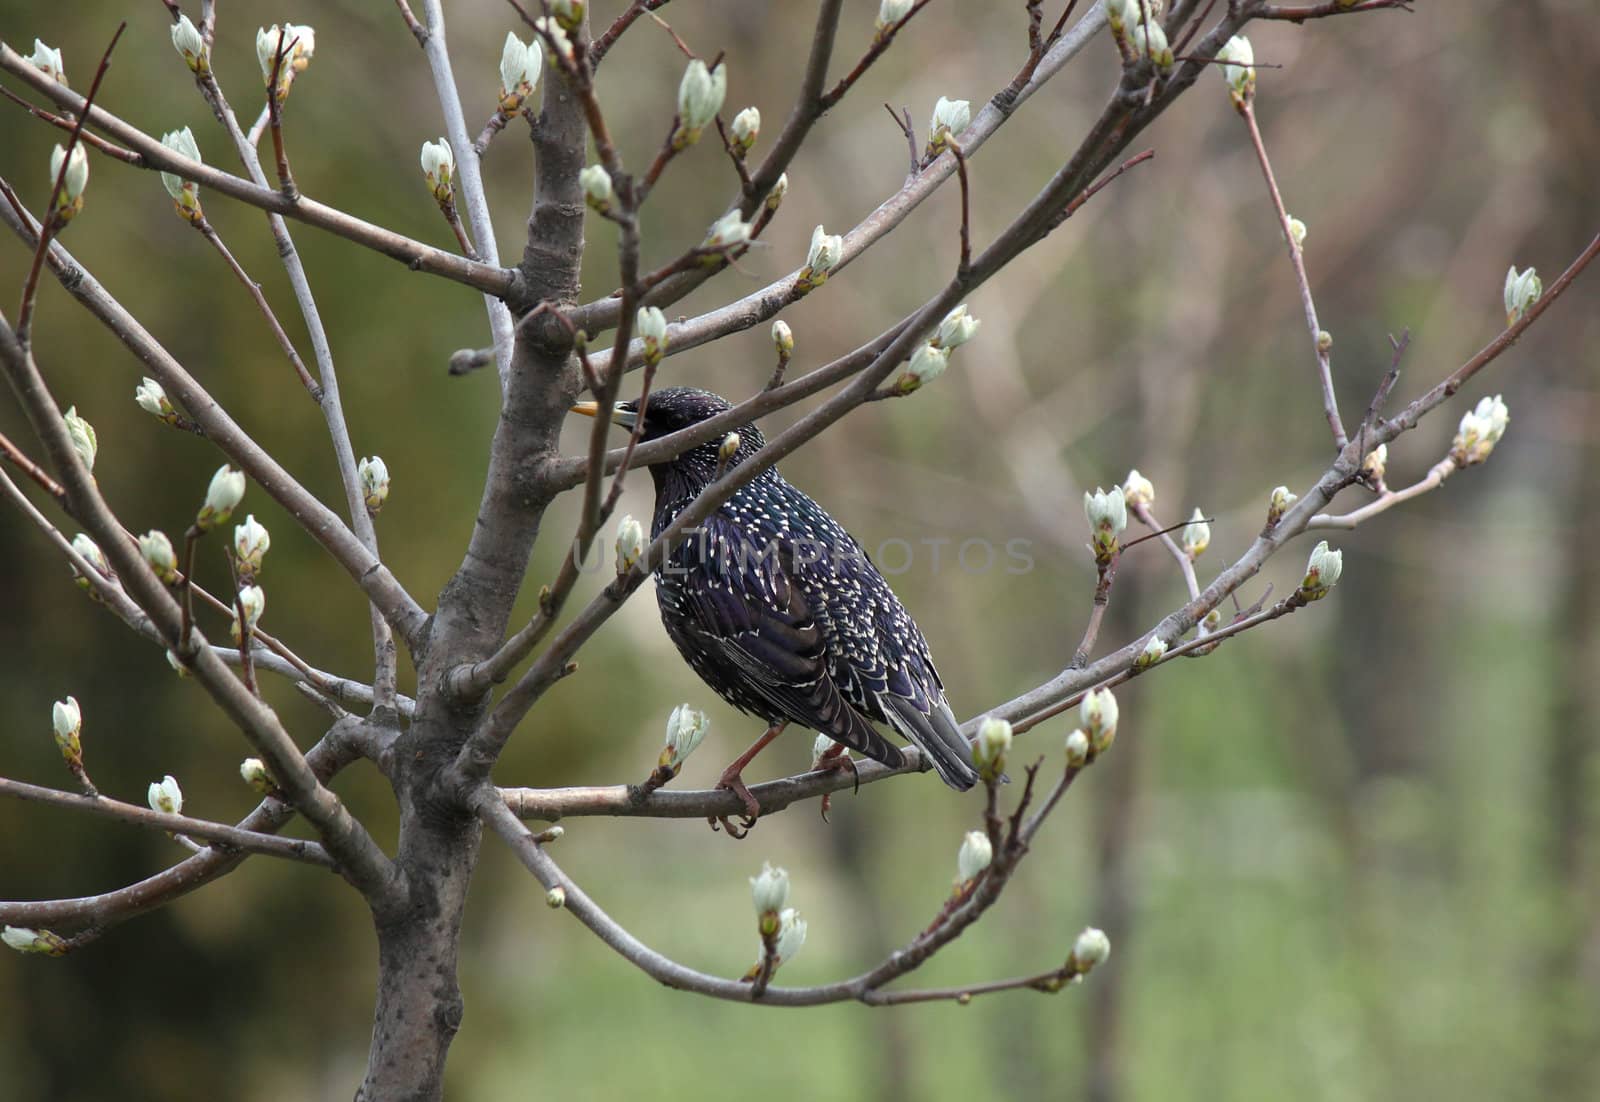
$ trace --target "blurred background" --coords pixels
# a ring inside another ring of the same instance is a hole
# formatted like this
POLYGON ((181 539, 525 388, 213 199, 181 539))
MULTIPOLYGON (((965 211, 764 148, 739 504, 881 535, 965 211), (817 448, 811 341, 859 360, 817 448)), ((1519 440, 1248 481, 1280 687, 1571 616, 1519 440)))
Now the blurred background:
MULTIPOLYGON (((957 984, 1054 967, 1087 924, 1110 932, 1114 955, 1083 987, 895 1009, 762 1011, 661 989, 559 912, 496 841, 486 842, 468 918, 461 976, 468 1012, 448 1065, 450 1098, 863 1098, 1585 1099, 1600 1096, 1600 913, 1595 909, 1600 498, 1600 275, 1590 272, 1527 338, 1426 424, 1391 447, 1389 483, 1406 486, 1444 454, 1458 417, 1483 394, 1504 393, 1512 426, 1489 463, 1333 542, 1345 548, 1345 578, 1330 600, 1125 688, 1117 748, 1075 788, 992 915, 914 977, 915 984, 957 984)), ((977 714, 1057 672, 1081 636, 1093 582, 1080 494, 1138 468, 1155 481, 1160 519, 1215 515, 1202 581, 1244 550, 1275 484, 1304 489, 1329 457, 1299 300, 1243 125, 1210 76, 1134 144, 1158 152, 971 298, 984 329, 940 381, 911 400, 869 406, 783 466, 872 549, 903 539, 914 551, 893 582, 929 637, 958 714, 977 714), (1031 568, 1021 574, 954 553, 968 540, 1025 541, 1031 568)), ((1504 270, 1536 265, 1547 285, 1599 229, 1600 126, 1592 106, 1600 29, 1586 0, 1459 0, 1400 13, 1253 27, 1261 120, 1290 212, 1308 223, 1307 259, 1348 420, 1364 408, 1390 357, 1386 334, 1412 331, 1397 407, 1466 359, 1501 330, 1504 270)), ((0 1094, 23 1100, 349 1098, 365 1063, 376 955, 365 907, 340 883, 307 868, 255 858, 233 875, 62 960, 0 955, 0 1094)), ((977 824, 982 801, 915 776, 836 798, 831 827, 801 805, 734 845, 697 822, 571 821, 557 858, 613 915, 653 946, 705 971, 740 975, 757 952, 746 881, 766 859, 788 867, 811 938, 779 980, 802 985, 858 972, 923 928, 948 892, 961 833, 977 824)), ((493 373, 448 377, 450 352, 487 343, 479 296, 296 225, 334 348, 357 454, 382 454, 395 481, 378 529, 391 568, 427 606, 458 563, 475 514, 496 401, 493 373)), ((78 697, 90 770, 103 790, 139 802, 150 780, 176 773, 195 814, 231 822, 255 803, 235 773, 246 746, 192 684, 81 593, 34 527, 11 509, 0 516, 0 773, 69 788, 48 731, 51 700, 78 697)), ((454 247, 417 173, 417 148, 442 129, 422 57, 388 2, 287 0, 225 9, 214 66, 242 116, 256 112, 255 26, 285 19, 315 25, 318 54, 289 101, 287 141, 303 191, 412 236, 454 247)), ((324 429, 246 296, 151 176, 96 157, 86 207, 64 242, 284 464, 327 502, 340 500, 324 429)), ((672 312, 695 314, 796 268, 816 222, 841 232, 902 183, 906 146, 879 104, 907 105, 921 130, 938 95, 982 101, 1010 80, 1025 51, 1021 5, 932 5, 813 136, 765 244, 672 312)), ((669 709, 685 699, 712 712, 714 729, 678 784, 703 787, 760 730, 716 701, 675 655, 644 595, 610 623, 528 721, 496 774, 503 784, 621 783, 649 772, 669 709)), ((219 457, 203 440, 164 430, 132 405, 139 364, 47 278, 36 329, 37 354, 57 395, 98 427, 100 484, 129 527, 181 530, 219 457)), ((0 0, 0 35, 26 54, 35 34, 60 47, 79 89, 120 17, 131 21, 100 102, 152 133, 191 124, 207 161, 237 167, 172 48, 161 6, 0 0)), ((956 261, 957 195, 952 184, 849 270, 791 310, 797 374, 861 343, 933 293, 956 261)), ((0 898, 50 898, 119 888, 184 856, 161 834, 0 802, 0 898)), ((975 240, 988 241, 1074 147, 1114 80, 1114 50, 1098 40, 972 159, 975 240)), ((369 676, 368 622, 354 586, 255 488, 244 506, 272 530, 265 625, 325 669, 369 676)), ((815 6, 747 0, 662 12, 698 51, 730 55, 729 113, 753 102, 767 120, 760 155, 788 112, 815 6)), ((661 29, 643 21, 604 65, 602 98, 628 163, 647 161, 669 122, 682 61, 661 29)), ((671 168, 645 218, 647 265, 697 241, 735 184, 709 140, 671 168)), ((473 130, 492 111, 508 6, 453 3, 450 46, 473 130)), ((1124 560, 1101 648, 1135 637, 1183 597, 1177 569, 1152 543, 1124 560)), ((662 378, 745 398, 771 373, 766 326, 668 361, 662 378)), ((206 194, 206 212, 311 357, 260 214, 206 194)), ((530 201, 531 146, 517 122, 484 159, 503 252, 516 253, 530 201)), ((51 130, 6 106, 1 170, 35 211, 45 202, 51 130)), ((385 841, 394 829, 385 783, 359 764, 335 784, 385 841)), ((553 576, 576 505, 563 499, 547 518, 528 586, 553 576)), ((585 298, 614 286, 614 228, 591 217, 585 298)), ((272 679, 264 689, 303 746, 323 731, 320 713, 272 679)), ((875 2, 849 3, 835 64, 850 64, 870 38, 875 2)), ((804 769, 812 736, 797 732, 762 757, 750 779, 804 769)), ((1313 539, 1300 539, 1242 594, 1293 587, 1313 539)), ((1016 756, 1060 755, 1064 718, 1020 738, 1016 756)), ((0 241, 0 287, 20 288, 28 257, 0 241)), ((649 515, 649 479, 631 478, 623 510, 649 515)), ((34 445, 13 402, 2 402, 0 432, 34 445)))

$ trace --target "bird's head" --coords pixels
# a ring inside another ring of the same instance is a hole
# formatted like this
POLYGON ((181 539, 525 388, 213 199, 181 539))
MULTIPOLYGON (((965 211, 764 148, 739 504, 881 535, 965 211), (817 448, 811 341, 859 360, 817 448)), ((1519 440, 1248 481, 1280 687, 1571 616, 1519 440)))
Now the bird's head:
MULTIPOLYGON (((693 426, 732 409, 730 402, 715 393, 692 387, 671 387, 650 392, 644 406, 641 442, 649 442, 693 426)), ((728 464, 720 452, 727 437, 723 433, 672 458, 651 465, 652 473, 658 476, 668 467, 691 472, 708 481, 720 467, 728 464)), ((740 440, 731 461, 735 464, 750 455, 765 442, 758 428, 747 424, 736 428, 740 440)), ((612 422, 631 431, 640 419, 639 404, 635 399, 615 403, 612 414, 612 422)), ((598 403, 582 402, 571 407, 572 411, 591 417, 598 416, 598 403)))

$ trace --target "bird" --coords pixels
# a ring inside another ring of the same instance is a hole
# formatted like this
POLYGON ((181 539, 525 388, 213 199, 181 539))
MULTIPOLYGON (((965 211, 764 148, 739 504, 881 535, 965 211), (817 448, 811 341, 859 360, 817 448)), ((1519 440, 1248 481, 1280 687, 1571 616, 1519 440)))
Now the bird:
MULTIPOLYGON (((822 506, 768 465, 690 532, 654 570, 658 607, 667 634, 690 667, 730 706, 768 722, 767 732, 723 773, 717 787, 732 790, 744 804, 746 830, 760 814, 759 804, 741 778, 742 769, 789 724, 812 729, 836 743, 825 764, 843 766, 848 748, 893 768, 904 764, 902 752, 873 725, 885 724, 917 747, 947 785, 962 792, 977 782, 970 745, 959 729, 923 634, 861 546, 822 506)), ((758 428, 746 423, 729 436, 716 438, 648 466, 656 490, 651 535, 654 540, 725 470, 752 459, 766 441, 758 428)), ((691 387, 668 387, 613 406, 612 422, 631 430, 642 420, 641 443, 660 438, 727 412, 732 405, 714 392, 691 387)), ((596 402, 573 405, 574 412, 598 416, 596 402)))

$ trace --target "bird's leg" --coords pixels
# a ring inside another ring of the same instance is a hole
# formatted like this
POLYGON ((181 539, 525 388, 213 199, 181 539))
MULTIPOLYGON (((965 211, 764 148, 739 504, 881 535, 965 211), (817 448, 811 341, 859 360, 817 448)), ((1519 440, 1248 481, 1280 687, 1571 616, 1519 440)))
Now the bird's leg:
MULTIPOLYGON (((859 790, 859 774, 855 761, 850 757, 848 748, 842 744, 836 744, 814 761, 813 771, 826 772, 838 771, 848 768, 855 777, 856 789, 859 790)), ((824 822, 828 822, 828 814, 831 807, 831 793, 825 793, 820 801, 820 813, 824 822)))
POLYGON ((739 797, 745 807, 745 814, 738 830, 726 816, 715 816, 708 820, 715 830, 719 822, 731 837, 742 838, 760 815, 760 805, 741 778, 742 770, 787 727, 789 721, 785 720, 772 725, 739 757, 727 766, 715 787, 729 790, 739 797))

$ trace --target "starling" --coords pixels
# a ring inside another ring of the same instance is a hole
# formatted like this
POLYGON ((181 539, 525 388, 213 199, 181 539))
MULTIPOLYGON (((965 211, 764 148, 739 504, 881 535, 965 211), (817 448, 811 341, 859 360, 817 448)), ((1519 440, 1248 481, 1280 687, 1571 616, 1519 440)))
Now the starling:
MULTIPOLYGON (((923 635, 860 545, 819 504, 768 466, 691 532, 654 572, 659 609, 667 633, 697 675, 734 707, 768 721, 768 732, 723 774, 721 786, 740 794, 752 821, 760 809, 739 776, 744 766, 790 722, 813 730, 848 748, 893 768, 902 764, 902 752, 872 725, 882 722, 919 747, 945 782, 959 791, 971 788, 977 779, 968 742, 959 731, 923 635)), ((658 536, 724 469, 749 460, 765 442, 759 430, 747 424, 738 429, 737 449, 728 457, 722 440, 713 440, 649 467, 657 491, 651 538, 658 536)), ((705 390, 676 386, 651 393, 644 405, 643 441, 659 438, 729 410, 729 402, 705 390)), ((631 429, 639 417, 636 402, 615 405, 614 422, 631 429)), ((573 410, 594 416, 595 404, 583 403, 573 410)))

